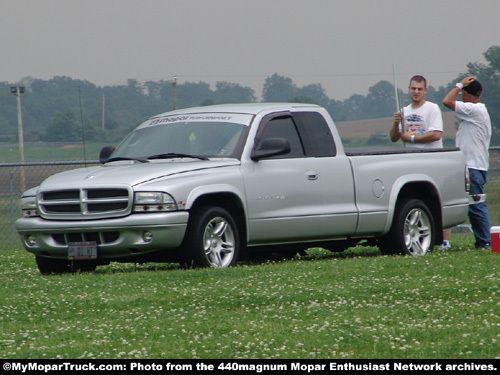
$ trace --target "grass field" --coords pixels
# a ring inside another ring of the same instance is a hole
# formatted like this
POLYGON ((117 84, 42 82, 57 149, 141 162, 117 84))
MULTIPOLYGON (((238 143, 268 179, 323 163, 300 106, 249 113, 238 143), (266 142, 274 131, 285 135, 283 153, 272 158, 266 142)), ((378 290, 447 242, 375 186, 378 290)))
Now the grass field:
POLYGON ((473 249, 471 236, 452 236, 454 249, 447 252, 434 252, 423 257, 381 256, 377 249, 358 247, 336 255, 317 248, 308 251, 309 255, 289 261, 254 264, 244 263, 230 269, 207 269, 183 270, 169 264, 132 265, 113 264, 100 267, 92 274, 71 274, 44 277, 39 274, 33 256, 22 250, 0 250, 0 358, 96 358, 243 359, 382 358, 487 359, 500 358, 500 255, 473 249))
MULTIPOLYGON (((434 252, 424 257, 381 256, 378 249, 358 247, 337 255, 318 249, 309 251, 307 256, 290 261, 258 264, 242 263, 236 268, 221 270, 181 270, 176 265, 152 264, 148 265, 118 264, 97 268, 96 273, 42 277, 36 267, 34 257, 23 250, 0 246, 0 358, 183 358, 218 359, 273 358, 277 359, 350 358, 430 358, 485 359, 500 358, 500 255, 473 250, 473 237, 452 237, 454 249, 448 252, 434 252)), ((50 147, 27 147, 27 161, 83 160, 83 152, 79 145, 50 147)), ((491 225, 500 225, 500 171, 490 170, 487 188, 491 225)), ((4 145, 0 150, 1 162, 18 162, 18 150, 4 145)), ((88 159, 95 160, 102 145, 93 144, 86 152, 88 159)), ((8 219, 10 214, 6 203, 4 216, 8 219)))
MULTIPOLYGON (((29 143, 24 146, 24 158, 25 162, 67 161, 84 160, 98 160, 100 150, 107 144, 96 142, 87 142, 85 150, 81 144, 63 144, 29 143)), ((19 163, 20 157, 19 148, 17 144, 5 144, 0 144, 0 161, 3 163, 19 163)))

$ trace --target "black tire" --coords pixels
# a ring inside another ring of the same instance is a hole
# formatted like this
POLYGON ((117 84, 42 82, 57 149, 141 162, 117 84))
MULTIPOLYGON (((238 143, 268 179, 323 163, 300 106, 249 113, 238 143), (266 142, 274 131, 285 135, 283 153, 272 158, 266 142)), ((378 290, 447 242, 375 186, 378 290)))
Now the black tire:
POLYGON ((203 267, 224 268, 236 265, 239 256, 241 244, 239 230, 237 225, 231 214, 223 208, 214 206, 201 206, 192 211, 182 248, 184 263, 183 265, 187 267, 203 267))
POLYGON ((412 256, 423 255, 432 250, 435 240, 435 226, 433 216, 425 203, 417 199, 403 199, 397 206, 391 229, 388 234, 379 240, 379 248, 383 254, 392 254, 399 253, 412 256))
POLYGON ((90 273, 94 272, 97 266, 96 262, 95 262, 91 260, 82 260, 78 261, 73 261, 72 268, 72 272, 90 273))
POLYGON ((69 260, 48 258, 44 257, 36 256, 36 262, 39 270, 42 275, 58 274, 69 273, 71 270, 71 263, 69 260))
POLYGON ((45 257, 36 256, 36 262, 39 270, 41 274, 45 275, 56 274, 72 273, 79 272, 94 272, 96 268, 97 264, 92 261, 73 261, 62 259, 45 258, 45 257))

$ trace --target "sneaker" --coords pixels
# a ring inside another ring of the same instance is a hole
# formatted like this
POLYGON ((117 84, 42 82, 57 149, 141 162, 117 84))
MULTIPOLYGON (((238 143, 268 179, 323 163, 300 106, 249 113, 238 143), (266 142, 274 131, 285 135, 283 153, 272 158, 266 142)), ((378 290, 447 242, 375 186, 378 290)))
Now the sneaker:
POLYGON ((450 245, 449 241, 447 241, 445 240, 438 248, 437 250, 440 251, 445 251, 451 249, 451 245, 450 245))
POLYGON ((475 248, 479 250, 483 250, 490 251, 491 250, 491 246, 489 244, 485 244, 487 245, 477 247, 475 248))

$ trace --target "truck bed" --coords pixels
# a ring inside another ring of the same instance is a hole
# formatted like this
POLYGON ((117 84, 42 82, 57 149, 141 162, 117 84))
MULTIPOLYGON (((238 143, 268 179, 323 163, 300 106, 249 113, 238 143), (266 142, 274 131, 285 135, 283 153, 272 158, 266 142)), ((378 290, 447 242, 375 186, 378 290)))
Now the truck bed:
POLYGON ((457 151, 460 149, 455 147, 450 147, 434 149, 418 149, 402 147, 395 147, 373 146, 371 147, 346 147, 345 152, 346 156, 357 156, 380 155, 398 154, 413 153, 421 153, 440 152, 444 152, 457 151))

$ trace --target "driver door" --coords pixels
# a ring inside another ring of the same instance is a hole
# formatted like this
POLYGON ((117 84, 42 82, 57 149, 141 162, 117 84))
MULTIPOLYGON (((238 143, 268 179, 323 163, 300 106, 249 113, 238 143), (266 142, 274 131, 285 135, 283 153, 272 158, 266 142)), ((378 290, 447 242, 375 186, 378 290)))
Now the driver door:
POLYGON ((265 117, 259 128, 256 139, 256 150, 262 140, 270 138, 286 138, 290 144, 290 153, 252 161, 243 162, 242 166, 247 199, 249 239, 249 244, 261 244, 281 242, 291 242, 295 240, 315 239, 318 235, 323 208, 320 182, 317 178, 316 159, 305 157, 303 144, 291 115, 288 112, 265 117))

